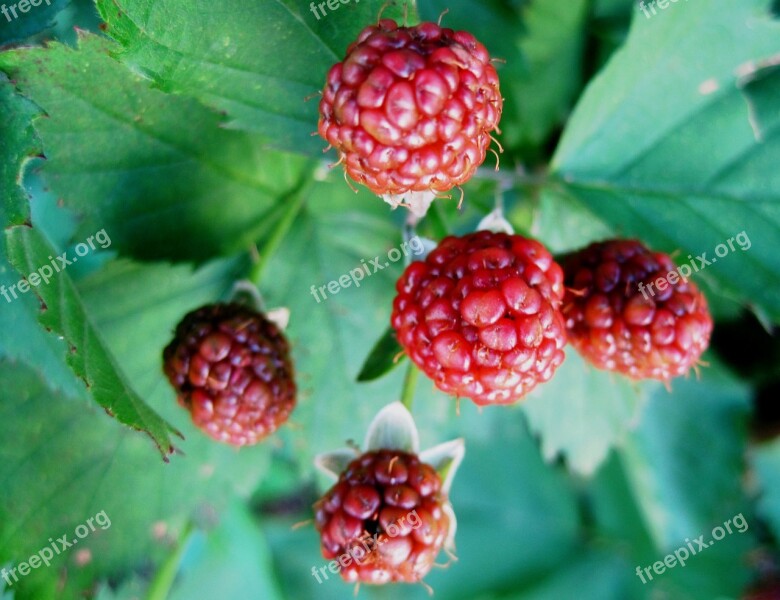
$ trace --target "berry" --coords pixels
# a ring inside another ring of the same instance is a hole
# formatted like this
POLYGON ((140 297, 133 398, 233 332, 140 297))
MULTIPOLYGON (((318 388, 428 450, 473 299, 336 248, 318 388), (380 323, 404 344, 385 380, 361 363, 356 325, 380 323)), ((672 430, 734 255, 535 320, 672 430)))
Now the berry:
POLYGON ((708 345, 713 325, 705 297, 693 283, 674 274, 666 284, 657 285, 656 281, 677 270, 669 255, 651 251, 637 240, 611 240, 593 244, 567 258, 564 263, 566 292, 563 309, 570 340, 577 350, 597 367, 622 373, 634 379, 652 378, 666 381, 687 372, 697 361, 708 345))
POLYGON ((431 378, 439 389, 452 395, 470 397, 477 405, 514 403, 541 382, 549 380, 564 358, 565 326, 559 309, 563 296, 563 273, 550 254, 539 242, 517 235, 479 231, 462 237, 447 236, 423 261, 410 264, 396 284, 397 295, 394 301, 391 322, 400 343, 415 364, 431 378))
POLYGON ((258 312, 240 304, 213 304, 204 306, 187 314, 177 326, 174 338, 163 352, 164 372, 177 392, 178 402, 190 412, 194 423, 212 438, 236 446, 255 444, 274 431, 287 420, 295 405, 296 389, 287 341, 275 325, 258 312))
POLYGON ((420 461, 417 455, 397 450, 384 449, 367 452, 350 463, 334 485, 314 506, 316 527, 321 537, 321 550, 325 559, 334 560, 346 554, 351 558, 341 560, 341 575, 345 581, 378 584, 393 582, 417 583, 430 571, 439 552, 445 544, 450 526, 440 477, 431 466, 420 461))
POLYGON ((330 69, 320 104, 319 134, 337 150, 349 176, 395 204, 401 201, 395 197, 412 192, 442 192, 464 183, 484 161, 491 140, 490 133, 497 128, 502 109, 498 78, 487 51, 470 33, 448 29, 429 22, 412 27, 399 27, 393 20, 383 19, 363 30, 355 42, 348 47, 345 59, 330 69))

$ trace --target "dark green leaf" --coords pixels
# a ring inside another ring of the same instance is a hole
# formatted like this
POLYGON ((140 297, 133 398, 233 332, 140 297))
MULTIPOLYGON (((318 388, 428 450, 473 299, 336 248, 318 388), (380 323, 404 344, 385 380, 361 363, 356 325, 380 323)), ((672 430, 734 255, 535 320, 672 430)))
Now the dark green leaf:
POLYGON ((37 102, 50 116, 35 123, 47 155, 42 174, 66 205, 84 216, 78 234, 85 237, 105 228, 117 251, 144 259, 201 260, 249 246, 272 232, 284 211, 283 202, 309 172, 308 162, 302 159, 261 149, 257 137, 224 129, 220 117, 191 99, 171 97, 150 88, 147 82, 129 72, 106 54, 115 45, 98 37, 83 33, 78 52, 56 43, 47 49, 24 49, 0 55, 0 68, 10 72, 20 90, 37 102))
POLYGON ((376 21, 379 11, 384 8, 383 17, 400 18, 404 11, 400 6, 388 6, 384 0, 358 0, 336 3, 337 9, 331 12, 323 2, 327 14, 316 16, 307 3, 287 0, 256 0, 250 3, 239 0, 223 0, 217 7, 209 0, 98 0, 97 5, 108 26, 108 33, 121 43, 123 50, 117 52, 123 61, 147 74, 165 91, 189 94, 226 113, 231 127, 259 132, 270 146, 315 155, 327 145, 321 139, 310 137, 317 127, 317 92, 323 89, 328 68, 345 56, 346 48, 364 26, 376 21))
POLYGON ((637 16, 626 44, 590 86, 568 125, 552 165, 570 193, 623 236, 637 236, 658 250, 676 254, 679 263, 695 261, 703 253, 715 261, 694 279, 714 293, 735 299, 780 321, 780 258, 773 243, 780 235, 780 171, 774 168, 780 148, 780 117, 776 100, 780 77, 776 69, 762 68, 775 63, 780 49, 777 22, 770 19, 767 0, 747 0, 725 12, 714 2, 672 4, 651 19, 637 16))
POLYGON ((367 382, 381 377, 403 362, 406 356, 397 340, 393 328, 389 327, 371 350, 357 377, 357 382, 367 382))
MULTIPOLYGON (((120 422, 132 428, 146 432, 152 439, 164 457, 174 450, 170 435, 180 433, 152 410, 134 390, 101 338, 66 271, 55 272, 49 281, 41 280, 38 286, 33 288, 41 303, 38 319, 42 326, 62 337, 68 345, 67 362, 75 374, 83 380, 95 401, 120 422)), ((60 260, 51 258, 57 252, 36 229, 25 226, 16 226, 6 230, 6 240, 9 252, 9 260, 20 273, 31 274, 26 277, 27 281, 32 281, 32 274, 43 274, 44 266, 53 273, 52 264, 59 266, 60 260)))

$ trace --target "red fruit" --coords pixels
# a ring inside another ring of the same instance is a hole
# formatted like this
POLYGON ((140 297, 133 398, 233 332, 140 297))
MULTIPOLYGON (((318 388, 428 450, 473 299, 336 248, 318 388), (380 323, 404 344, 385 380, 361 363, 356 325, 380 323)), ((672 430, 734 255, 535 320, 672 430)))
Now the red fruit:
POLYGON ((708 346, 713 325, 705 297, 694 284, 675 275, 660 289, 655 281, 676 271, 676 266, 668 255, 651 251, 637 240, 612 240, 593 244, 567 258, 564 263, 566 291, 563 310, 570 340, 580 353, 597 367, 622 373, 636 379, 654 378, 665 381, 685 373, 695 364, 708 346))
POLYGON ((479 405, 514 403, 541 382, 549 380, 564 358, 565 326, 559 309, 563 296, 563 273, 550 254, 539 242, 516 235, 479 231, 462 237, 446 237, 423 262, 412 262, 397 283, 391 322, 400 343, 415 364, 431 378, 439 389, 452 395, 468 397, 479 405))
POLYGON ((330 69, 320 105, 319 134, 336 148, 349 176, 379 195, 398 195, 416 191, 446 191, 467 181, 484 160, 491 140, 490 133, 497 128, 502 109, 498 78, 487 51, 470 33, 443 28, 429 21, 413 27, 399 27, 394 21, 385 19, 364 29, 356 41, 348 47, 345 59, 330 69))
POLYGON ((179 403, 190 411, 194 424, 214 439, 238 446, 254 444, 271 433, 287 420, 295 405, 296 391, 288 343, 277 327, 260 313, 240 304, 211 304, 188 313, 178 325, 173 339, 163 352, 163 370, 176 391, 179 403))
POLYGON ((340 560, 342 577, 345 581, 378 584, 393 582, 417 583, 429 572, 448 535, 450 522, 444 507, 447 500, 441 490, 441 479, 431 466, 421 462, 417 455, 395 450, 377 450, 362 455, 350 463, 337 482, 314 506, 316 527, 321 536, 321 551, 326 560, 340 560))

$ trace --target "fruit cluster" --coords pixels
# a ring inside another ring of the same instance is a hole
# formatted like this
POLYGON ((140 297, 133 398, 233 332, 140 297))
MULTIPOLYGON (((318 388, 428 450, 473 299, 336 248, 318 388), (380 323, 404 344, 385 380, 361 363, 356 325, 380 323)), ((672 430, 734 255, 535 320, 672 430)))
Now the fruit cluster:
MULTIPOLYGON (((516 403, 539 384, 549 380, 563 361, 567 340, 593 365, 639 379, 651 378, 667 381, 695 367, 709 342, 713 324, 704 295, 684 278, 648 296, 644 286, 675 270, 670 256, 649 250, 637 240, 607 240, 563 257, 560 265, 539 241, 504 231, 480 230, 466 235, 445 237, 428 255, 408 265, 398 282, 390 320, 398 341, 408 356, 445 393, 484 405, 516 403)), ((336 149, 348 175, 394 204, 406 203, 418 217, 423 216, 433 196, 466 182, 484 160, 503 108, 498 78, 487 51, 471 34, 428 23, 404 28, 387 19, 365 28, 347 50, 345 59, 330 69, 320 105, 319 133, 336 149)), ((366 451, 345 464, 337 453, 330 457, 341 470, 323 469, 338 480, 313 507, 324 558, 345 560, 340 573, 346 581, 371 583, 418 582, 429 572, 442 547, 448 550, 456 527, 448 496, 449 483, 463 452, 457 441, 435 447, 436 466, 425 462, 416 450, 417 431, 406 409, 389 408, 372 428, 384 446, 369 435, 366 451), (398 445, 388 442, 387 432, 404 430, 398 445)), ((296 403, 296 389, 288 344, 280 329, 258 310, 234 303, 207 305, 186 315, 163 354, 165 373, 196 425, 215 439, 238 446, 257 443, 287 421, 296 403)))

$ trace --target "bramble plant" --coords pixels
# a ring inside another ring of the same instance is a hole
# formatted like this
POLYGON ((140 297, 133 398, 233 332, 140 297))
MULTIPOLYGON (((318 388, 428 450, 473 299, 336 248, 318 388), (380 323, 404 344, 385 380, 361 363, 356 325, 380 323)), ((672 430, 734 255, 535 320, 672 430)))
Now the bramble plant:
POLYGON ((765 0, 638 3, 633 0, 474 0, 285 2, 222 0, 21 0, 0 15, 0 433, 0 599, 176 600, 373 598, 523 600, 578 597, 584 600, 758 598, 774 592, 780 579, 780 414, 777 409, 780 305, 780 175, 780 2, 765 0), (681 561, 701 532, 713 532, 705 551, 681 561), (86 529, 92 515, 111 515, 107 527, 86 529))

